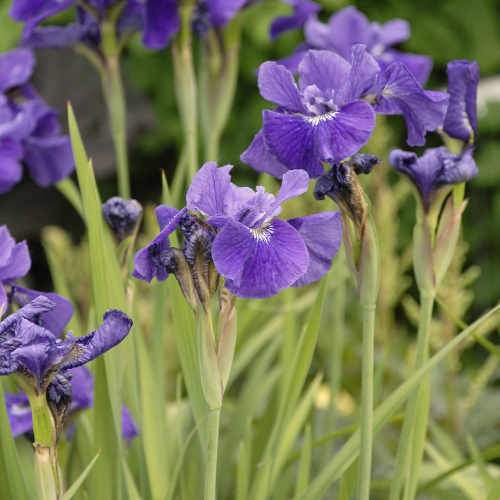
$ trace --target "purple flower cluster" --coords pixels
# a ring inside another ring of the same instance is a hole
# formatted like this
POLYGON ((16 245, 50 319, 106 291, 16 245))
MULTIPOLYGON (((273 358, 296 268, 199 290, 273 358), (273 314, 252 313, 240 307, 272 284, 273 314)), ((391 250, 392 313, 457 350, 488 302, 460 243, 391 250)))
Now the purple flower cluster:
POLYGON ((115 310, 108 311, 103 318, 103 322, 97 330, 81 337, 75 337, 68 333, 65 337, 58 336, 59 332, 50 331, 40 320, 47 312, 57 312, 57 303, 45 296, 40 295, 9 316, 0 323, 0 375, 18 374, 24 377, 37 393, 45 393, 50 385, 59 382, 63 383, 69 370, 86 364, 121 342, 129 332, 133 322, 122 312, 115 310))
MULTIPOLYGON (((49 387, 47 393, 50 402, 57 404, 57 400, 61 397, 61 389, 69 389, 71 400, 67 413, 67 418, 70 419, 75 416, 81 411, 93 406, 93 399, 94 385, 93 378, 89 370, 86 367, 82 366, 69 370, 65 375, 66 383, 52 383, 49 387)), ((6 394, 6 403, 9 420, 13 436, 16 437, 33 432, 32 415, 28 397, 25 393, 20 392, 15 394, 9 393, 6 394)), ((122 436, 128 443, 139 434, 137 425, 126 406, 122 406, 122 436)), ((71 434, 72 428, 67 426, 67 435, 71 434)))
MULTIPOLYGON (((57 47, 82 43, 89 45, 95 48, 99 46, 102 38, 101 28, 103 21, 115 18, 117 35, 122 39, 135 32, 143 31, 143 44, 150 49, 159 49, 165 47, 180 28, 180 0, 129 0, 125 1, 111 0, 47 0, 43 2, 31 0, 14 0, 10 15, 16 20, 24 23, 23 42, 31 47, 57 47), (67 26, 39 26, 44 20, 76 6, 76 20, 67 26)), ((247 4, 249 0, 199 0, 195 7, 193 22, 195 29, 204 30, 206 26, 222 27, 229 21, 247 4)))
POLYGON ((258 171, 264 171, 279 178, 289 169, 305 169, 312 178, 321 175, 323 171, 323 163, 336 163, 357 152, 368 141, 375 126, 375 113, 391 115, 400 114, 405 118, 408 132, 407 143, 413 146, 424 145, 426 132, 435 130, 442 125, 448 105, 448 94, 443 92, 426 91, 403 63, 397 61, 381 66, 369 51, 366 45, 358 44, 351 47, 350 61, 332 51, 322 50, 308 50, 303 56, 298 68, 299 79, 297 84, 291 71, 279 63, 265 62, 259 69, 258 81, 261 96, 277 105, 277 109, 263 111, 263 126, 247 150, 242 154, 241 159, 258 171))
POLYGON ((224 277, 226 287, 236 296, 259 298, 269 297, 290 286, 303 286, 319 279, 329 270, 332 260, 340 246, 342 231, 340 214, 336 212, 326 212, 284 221, 278 218, 283 202, 307 192, 309 177, 303 170, 292 170, 284 174, 281 187, 277 196, 267 193, 260 185, 255 191, 247 187, 239 187, 232 183, 230 173, 232 166, 217 167, 216 163, 207 163, 197 173, 187 193, 187 206, 180 211, 164 206, 157 208, 157 216, 161 231, 152 242, 136 254, 134 276, 146 281, 166 279, 170 273, 175 272, 175 261, 168 239, 170 234, 178 227, 184 236, 184 253, 190 262, 190 244, 199 226, 207 237, 206 249, 219 274, 224 277))
POLYGON ((16 49, 0 55, 0 194, 8 191, 22 179, 22 162, 26 165, 32 177, 38 185, 45 187, 54 184, 72 173, 74 165, 69 139, 66 135, 61 135, 61 128, 56 112, 46 104, 29 82, 32 75, 35 61, 32 52, 27 49, 16 49))
POLYGON ((293 0, 294 14, 286 18, 277 18, 271 26, 271 35, 273 39, 286 30, 304 27, 305 43, 299 47, 296 53, 285 61, 291 70, 296 68, 306 50, 311 49, 330 50, 349 60, 353 46, 357 44, 365 45, 370 54, 374 57, 382 68, 394 62, 399 62, 405 65, 419 83, 426 83, 432 67, 432 59, 426 56, 401 52, 392 47, 407 40, 410 36, 410 27, 407 21, 399 19, 395 19, 382 24, 375 22, 370 22, 365 15, 352 6, 347 7, 332 15, 326 24, 319 21, 316 15, 319 9, 309 0, 293 0))
POLYGON ((443 125, 444 132, 450 137, 462 141, 463 147, 459 155, 454 154, 444 147, 427 149, 419 159, 415 153, 398 150, 392 151, 389 158, 390 163, 399 171, 406 175, 415 186, 420 196, 424 209, 429 209, 437 191, 442 187, 467 181, 479 173, 473 157, 473 143, 477 134, 477 112, 476 107, 477 87, 479 80, 479 68, 477 63, 463 60, 458 60, 448 63, 448 83, 449 103, 443 125))

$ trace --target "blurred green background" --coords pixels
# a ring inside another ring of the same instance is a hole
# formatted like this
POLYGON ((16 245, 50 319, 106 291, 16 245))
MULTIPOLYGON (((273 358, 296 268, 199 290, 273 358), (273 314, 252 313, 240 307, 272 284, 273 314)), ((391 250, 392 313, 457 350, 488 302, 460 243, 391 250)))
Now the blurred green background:
MULTIPOLYGON (((372 20, 383 21, 397 17, 410 20, 413 35, 403 49, 433 56, 434 68, 428 87, 435 88, 446 86, 446 62, 458 58, 476 59, 480 63, 482 79, 480 95, 480 131, 476 157, 481 174, 468 185, 469 207, 465 214, 464 237, 469 246, 466 263, 480 266, 481 275, 473 284, 475 299, 470 314, 474 315, 495 303, 500 295, 500 191, 497 187, 500 181, 499 155, 500 151, 500 2, 493 0, 451 0, 439 2, 432 0, 369 0, 350 2, 322 0, 324 17, 348 4, 354 4, 372 20)), ((144 50, 137 38, 124 55, 124 76, 130 101, 129 133, 132 163, 132 183, 134 196, 145 203, 159 200, 159 173, 162 168, 171 176, 179 155, 181 131, 173 93, 170 51, 152 52, 144 50)), ((98 82, 90 67, 69 49, 39 51, 35 82, 43 96, 63 113, 65 101, 69 99, 73 102, 100 177, 103 197, 115 194, 110 140, 106 128, 106 117, 98 82)), ((268 0, 247 9, 242 17, 243 33, 239 82, 233 111, 222 141, 220 162, 240 165, 239 156, 260 126, 261 110, 267 105, 259 96, 256 85, 256 70, 263 61, 287 56, 301 40, 300 32, 288 33, 272 44, 268 36, 269 23, 276 15, 288 12, 289 8, 278 1, 268 0)), ((40 190, 27 179, 22 184, 0 199, 0 222, 9 224, 17 238, 28 237, 35 258, 34 277, 44 287, 48 278, 42 252, 36 252, 41 225, 58 224, 71 230, 77 239, 82 225, 55 190, 40 190)), ((0 0, 0 50, 6 50, 16 45, 21 30, 7 17, 11 1, 0 0)), ((391 141, 381 139, 377 149, 387 155, 388 148, 404 146, 405 133, 400 118, 388 119, 391 141)), ((405 203, 401 219, 409 222, 400 230, 401 248, 405 247, 410 238, 414 211, 413 202, 405 203)), ((253 182, 256 176, 247 166, 236 169, 241 181, 253 182)), ((430 137, 429 145, 437 144, 437 139, 430 137)), ((394 181, 395 175, 391 172, 389 180, 394 181)), ((380 168, 391 168, 384 164, 380 168)))

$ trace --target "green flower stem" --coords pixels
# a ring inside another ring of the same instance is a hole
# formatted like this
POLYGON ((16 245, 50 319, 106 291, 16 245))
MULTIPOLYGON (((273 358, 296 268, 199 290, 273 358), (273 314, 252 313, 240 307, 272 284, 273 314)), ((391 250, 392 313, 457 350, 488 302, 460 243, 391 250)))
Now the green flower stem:
MULTIPOLYGON (((428 373, 423 378, 415 398, 410 400, 405 417, 404 426, 409 420, 409 426, 413 429, 409 454, 409 458, 406 473, 407 479, 405 483, 404 500, 410 500, 415 498, 418 482, 420 469, 425 443, 430 404, 430 377, 428 373)), ((434 293, 430 293, 421 291, 421 310, 420 315, 416 357, 415 370, 419 370, 427 361, 429 356, 429 333, 434 303, 434 293)))
POLYGON ((48 405, 45 393, 41 394, 36 394, 32 391, 28 391, 28 395, 32 413, 36 468, 39 488, 38 492, 40 500, 52 500, 59 499, 62 494, 62 490, 57 457, 56 432, 55 423, 48 405))
POLYGON ((217 470, 218 452, 219 434, 220 416, 221 408, 211 410, 207 418, 208 437, 206 465, 205 472, 205 489, 204 500, 216 500, 216 490, 217 470))
POLYGON ((127 115, 125 95, 123 87, 120 64, 120 48, 116 36, 116 23, 112 20, 108 20, 103 22, 101 27, 103 39, 102 44, 102 49, 105 57, 104 70, 100 72, 102 83, 103 91, 108 111, 111 133, 114 145, 118 179, 118 190, 121 197, 126 198, 130 198, 130 186, 127 145, 127 115))
POLYGON ((363 333, 362 352, 362 381, 360 438, 361 440, 359 470, 359 481, 358 499, 363 500, 369 500, 370 494, 373 440, 374 370, 374 348, 376 307, 379 288, 379 264, 378 245, 375 224, 369 215, 362 235, 359 271, 360 302, 362 311, 362 329, 363 333))
POLYGON ((172 46, 175 88, 177 101, 183 127, 185 144, 187 165, 190 178, 194 176, 198 168, 198 122, 197 99, 197 87, 196 76, 193 61, 191 26, 191 22, 193 6, 189 4, 180 6, 181 24, 181 29, 179 34, 172 46))
MULTIPOLYGON (((406 408, 404 421, 397 453, 395 477, 391 485, 390 500, 395 500, 399 499, 404 486, 404 498, 410 498, 411 490, 417 486, 420 466, 424 446, 430 400, 429 376, 427 374, 422 380, 417 393, 414 398, 410 398, 406 408)), ((414 372, 418 371, 427 361, 429 352, 429 332, 434 304, 434 293, 420 291, 420 313, 414 372)))

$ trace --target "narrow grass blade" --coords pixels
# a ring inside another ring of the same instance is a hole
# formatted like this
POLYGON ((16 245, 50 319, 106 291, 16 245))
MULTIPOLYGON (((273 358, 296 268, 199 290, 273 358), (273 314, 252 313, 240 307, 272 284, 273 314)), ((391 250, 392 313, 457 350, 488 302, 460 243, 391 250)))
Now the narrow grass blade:
POLYGON ((89 464, 83 471, 78 478, 64 494, 62 497, 62 500, 71 500, 76 494, 88 475, 92 469, 95 463, 99 457, 99 452, 92 460, 89 464))
POLYGON ((309 483, 310 473, 312 458, 312 434, 310 425, 308 425, 305 432, 304 437, 304 441, 301 453, 298 470, 296 486, 296 492, 295 497, 298 497, 299 493, 307 487, 309 483))
MULTIPOLYGON (((394 413, 418 385, 422 377, 444 360, 447 356, 478 329, 491 320, 500 310, 500 304, 484 314, 484 315, 454 338, 428 361, 416 372, 387 397, 383 403, 377 407, 374 416, 374 433, 378 432, 389 420, 394 413)), ((317 500, 321 498, 332 484, 339 479, 359 454, 360 438, 359 431, 356 431, 314 480, 308 488, 300 496, 300 500, 317 500)))

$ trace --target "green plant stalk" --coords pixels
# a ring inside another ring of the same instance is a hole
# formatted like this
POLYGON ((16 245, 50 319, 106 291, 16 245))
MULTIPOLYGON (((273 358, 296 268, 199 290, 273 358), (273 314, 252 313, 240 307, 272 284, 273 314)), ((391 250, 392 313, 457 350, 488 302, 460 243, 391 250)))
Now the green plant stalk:
POLYGON ((120 64, 120 48, 116 36, 116 32, 115 23, 109 20, 103 22, 101 27, 103 40, 102 43, 102 49, 105 56, 105 60, 104 71, 100 72, 105 100, 108 111, 110 127, 114 146, 118 180, 118 191, 121 197, 126 198, 130 198, 130 186, 127 143, 127 115, 125 94, 123 87, 120 64))
POLYGON ((208 439, 207 448, 207 452, 205 474, 205 500, 216 500, 217 468, 218 455, 219 435, 220 418, 221 408, 210 410, 207 420, 208 439))
MULTIPOLYGON (((405 496, 410 493, 409 484, 410 478, 416 487, 425 438, 425 432, 430 401, 429 396, 429 375, 425 375, 416 396, 407 403, 404 421, 397 453, 395 478, 391 485, 390 500, 398 500, 404 485, 405 491, 405 496)), ((429 332, 434 302, 434 293, 421 291, 420 296, 421 303, 414 372, 416 372, 427 362, 429 349, 429 332)))
POLYGON ((183 126, 187 165, 190 179, 192 178, 198 169, 198 130, 197 87, 196 76, 193 61, 191 22, 193 7, 192 5, 181 5, 180 9, 181 25, 181 29, 177 38, 172 45, 173 62, 175 87, 177 102, 183 126))
POLYGON ((379 265, 378 244, 375 225, 372 219, 369 215, 362 235, 359 269, 359 283, 360 303, 362 311, 362 329, 363 333, 362 350, 362 383, 360 437, 359 483, 358 498, 362 500, 369 500, 370 494, 373 443, 374 393, 374 348, 376 307, 379 288, 379 265))
POLYGON ((58 462, 57 457, 56 432, 54 420, 46 399, 45 393, 39 394, 30 389, 27 392, 29 398, 32 415, 34 439, 35 456, 36 470, 39 488, 38 493, 40 499, 47 500, 59 499, 62 494, 62 488, 60 479, 58 462))
POLYGON ((82 204, 80 194, 78 189, 74 182, 70 178, 66 178, 57 183, 56 186, 59 191, 66 199, 83 219, 83 215, 84 217, 82 204))

